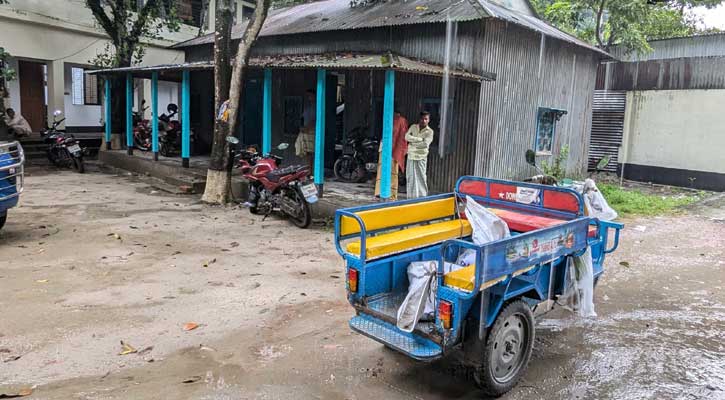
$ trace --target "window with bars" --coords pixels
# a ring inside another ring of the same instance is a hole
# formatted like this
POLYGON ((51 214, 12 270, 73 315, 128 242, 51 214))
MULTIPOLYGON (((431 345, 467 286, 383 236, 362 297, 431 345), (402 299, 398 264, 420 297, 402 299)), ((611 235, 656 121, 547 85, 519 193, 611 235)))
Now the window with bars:
POLYGON ((86 75, 84 68, 71 67, 72 89, 72 104, 77 105, 101 105, 99 94, 100 89, 98 77, 94 75, 86 75))

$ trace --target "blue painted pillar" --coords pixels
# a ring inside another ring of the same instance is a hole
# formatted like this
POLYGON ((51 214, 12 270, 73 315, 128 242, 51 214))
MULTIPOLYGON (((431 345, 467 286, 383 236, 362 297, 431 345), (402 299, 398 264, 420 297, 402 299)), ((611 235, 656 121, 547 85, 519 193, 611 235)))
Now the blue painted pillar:
POLYGON ((264 72, 263 99, 263 115, 262 148, 263 154, 270 153, 272 144, 272 102, 272 73, 271 69, 265 69, 264 72))
POLYGON ((325 121, 325 108, 326 86, 326 69, 318 69, 317 74, 316 107, 316 120, 315 143, 314 166, 314 181, 318 188, 321 197, 323 192, 324 178, 324 165, 325 121))
POLYGON ((111 150, 111 133, 112 135, 111 126, 111 111, 112 107, 111 90, 111 86, 110 77, 106 77, 104 84, 105 86, 105 100, 104 104, 105 112, 105 134, 106 150, 111 150))
POLYGON ((159 144, 158 117, 158 72, 152 72, 151 102, 152 112, 152 149, 154 156, 154 160, 158 161, 159 144))
POLYGON ((392 166, 393 135, 394 101, 395 79, 395 71, 390 69, 385 72, 385 85, 383 111, 382 154, 381 176, 380 191, 381 198, 386 199, 390 199, 392 194, 391 192, 392 166))
POLYGON ((127 152, 129 155, 133 154, 133 113, 132 109, 133 103, 133 78, 131 73, 127 73, 126 78, 126 136, 127 152))
POLYGON ((190 71, 185 69, 182 73, 182 112, 181 116, 182 132, 182 166, 187 168, 189 167, 190 147, 190 71))

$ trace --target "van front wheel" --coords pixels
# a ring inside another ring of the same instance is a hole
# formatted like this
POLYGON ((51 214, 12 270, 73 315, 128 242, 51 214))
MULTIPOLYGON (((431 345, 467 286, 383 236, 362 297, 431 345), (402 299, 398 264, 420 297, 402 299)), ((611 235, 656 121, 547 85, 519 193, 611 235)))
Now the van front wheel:
POLYGON ((525 373, 531 356, 535 333, 533 312, 525 302, 519 300, 508 304, 500 313, 487 336, 482 363, 476 371, 474 377, 478 385, 488 394, 494 396, 500 396, 512 389, 525 373))

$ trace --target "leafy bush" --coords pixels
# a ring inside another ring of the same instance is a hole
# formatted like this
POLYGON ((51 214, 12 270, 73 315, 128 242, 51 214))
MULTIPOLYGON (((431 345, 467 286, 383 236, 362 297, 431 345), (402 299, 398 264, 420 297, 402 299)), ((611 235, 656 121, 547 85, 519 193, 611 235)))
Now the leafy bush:
POLYGON ((566 176, 566 164, 570 150, 568 145, 563 145, 558 154, 554 159, 554 160, 551 164, 547 161, 542 161, 541 168, 545 175, 549 175, 555 177, 559 181, 563 180, 566 176))

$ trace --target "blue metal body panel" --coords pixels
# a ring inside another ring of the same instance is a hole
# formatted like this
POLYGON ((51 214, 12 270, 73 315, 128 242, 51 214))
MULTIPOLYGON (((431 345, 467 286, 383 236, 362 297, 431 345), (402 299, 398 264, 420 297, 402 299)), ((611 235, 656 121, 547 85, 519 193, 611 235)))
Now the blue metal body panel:
POLYGON ((430 340, 417 335, 400 331, 396 326, 389 323, 375 318, 371 316, 362 314, 351 319, 349 323, 351 329, 362 334, 385 344, 415 359, 423 361, 433 360, 439 358, 443 352, 441 346, 430 340))
POLYGON ((263 115, 262 122, 263 120, 262 137, 262 150, 263 154, 271 153, 272 143, 272 70, 268 68, 264 70, 263 99, 263 115))
POLYGON ((383 109, 382 154, 380 193, 381 198, 388 199, 392 196, 391 189, 392 158, 393 142, 393 128, 394 106, 395 76, 395 71, 391 69, 385 72, 385 85, 383 109))
POLYGON ((159 133, 158 129, 159 125, 158 118, 158 72, 152 72, 151 90, 152 102, 152 123, 151 121, 152 129, 152 151, 157 154, 159 150, 159 133))
POLYGON ((587 248, 591 248, 595 278, 602 274, 605 255, 617 249, 622 224, 602 221, 584 216, 582 197, 569 189, 472 177, 464 178, 574 194, 579 201, 578 213, 543 208, 541 204, 521 204, 499 201, 488 196, 474 196, 476 200, 494 207, 498 205, 535 215, 557 216, 562 219, 562 223, 552 227, 524 233, 513 232, 511 237, 478 246, 466 238, 446 241, 442 243, 368 261, 365 256, 365 237, 381 232, 367 232, 363 220, 355 213, 461 195, 460 193, 450 193, 418 199, 376 204, 338 210, 335 219, 335 246, 346 262, 346 273, 351 267, 358 271, 358 289, 353 294, 348 286, 348 300, 359 312, 349 323, 353 329, 408 355, 416 359, 428 359, 440 357, 453 347, 460 343, 465 322, 479 324, 482 333, 493 324, 505 303, 513 299, 521 298, 532 306, 562 293, 566 279, 566 264, 569 256, 583 254, 587 248), (452 329, 444 330, 437 314, 432 333, 421 334, 417 330, 410 334, 400 331, 389 318, 383 321, 378 315, 395 315, 389 308, 401 304, 408 287, 407 267, 412 261, 438 261, 436 305, 441 301, 448 301, 453 307, 452 329), (476 250, 476 268, 474 290, 470 292, 443 285, 443 262, 454 262, 462 247, 476 250), (360 226, 360 234, 341 236, 340 232, 342 216, 353 218, 360 226), (343 251, 341 241, 358 238, 362 241, 360 257, 343 251), (598 226, 596 237, 587 237, 590 225, 598 226), (613 244, 608 248, 609 230, 614 230, 613 244), (484 283, 498 281, 482 290, 484 283))
MULTIPOLYGON (((19 196, 15 196, 17 193, 16 185, 8 179, 11 175, 8 170, 0 170, 0 199, 6 198, 4 200, 0 200, 0 216, 7 211, 7 210, 16 206, 19 200, 19 196)), ((0 154, 0 168, 4 167, 8 167, 14 164, 15 160, 8 153, 0 154)))
POLYGON ((316 101, 316 119, 315 142, 314 167, 314 183, 319 185, 324 184, 324 155, 325 133, 326 82, 326 69, 318 69, 317 74, 316 101))
POLYGON ((191 132, 190 121, 190 71, 185 69, 182 73, 182 105, 181 109, 182 139, 182 145, 181 154, 182 158, 188 159, 190 156, 190 136, 191 132))

